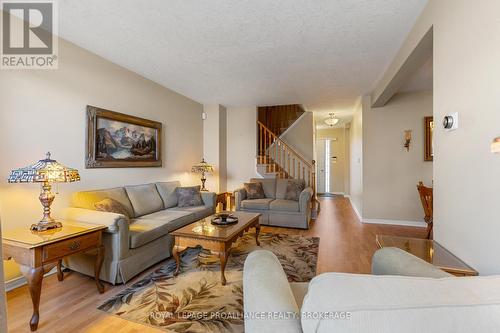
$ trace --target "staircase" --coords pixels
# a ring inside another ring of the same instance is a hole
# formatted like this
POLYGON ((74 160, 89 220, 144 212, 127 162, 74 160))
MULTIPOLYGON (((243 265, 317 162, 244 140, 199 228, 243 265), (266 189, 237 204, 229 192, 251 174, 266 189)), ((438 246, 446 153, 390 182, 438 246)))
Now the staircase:
POLYGON ((276 134, 264 124, 260 121, 257 122, 258 132, 258 139, 257 170, 264 178, 295 179, 304 180, 305 184, 313 189, 313 216, 320 212, 320 205, 316 195, 316 181, 315 160, 308 161, 285 142, 276 134))
POLYGON ((270 131, 278 136, 281 136, 305 111, 301 105, 297 104, 291 104, 293 105, 288 105, 268 106, 258 107, 258 120, 267 127, 270 131))

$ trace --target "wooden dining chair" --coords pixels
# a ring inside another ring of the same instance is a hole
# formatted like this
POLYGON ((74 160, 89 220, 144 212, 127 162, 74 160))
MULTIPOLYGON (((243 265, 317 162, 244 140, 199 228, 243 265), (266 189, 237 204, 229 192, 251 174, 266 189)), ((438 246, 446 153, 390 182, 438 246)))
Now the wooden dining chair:
POLYGON ((420 181, 417 186, 421 201, 424 211, 425 215, 424 220, 427 224, 427 239, 433 239, 433 187, 427 187, 420 181))

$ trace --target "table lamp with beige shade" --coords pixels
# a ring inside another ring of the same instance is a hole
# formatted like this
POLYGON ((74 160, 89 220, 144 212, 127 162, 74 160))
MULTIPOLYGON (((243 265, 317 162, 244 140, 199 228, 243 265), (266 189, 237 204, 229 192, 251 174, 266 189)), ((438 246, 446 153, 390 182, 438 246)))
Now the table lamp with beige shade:
POLYGON ((45 159, 40 160, 36 163, 32 165, 12 171, 8 179, 8 183, 41 183, 41 191, 39 199, 43 207, 43 217, 39 223, 31 225, 31 231, 44 231, 62 227, 62 224, 51 217, 51 212, 50 207, 56 195, 51 193, 52 183, 76 182, 80 180, 78 170, 66 167, 55 160, 51 159, 51 154, 48 152, 45 159))
POLYGON ((210 173, 214 171, 213 166, 209 164, 208 164, 203 158, 201 162, 197 164, 192 166, 191 172, 201 174, 201 178, 202 186, 201 191, 209 191, 205 188, 206 176, 205 178, 206 173, 210 173))

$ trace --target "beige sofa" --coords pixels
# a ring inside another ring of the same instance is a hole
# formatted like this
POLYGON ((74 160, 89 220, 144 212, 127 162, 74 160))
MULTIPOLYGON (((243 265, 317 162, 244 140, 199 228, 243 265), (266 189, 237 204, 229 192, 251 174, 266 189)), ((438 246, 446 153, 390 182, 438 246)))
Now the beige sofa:
POLYGON ((297 333, 363 332, 406 333, 478 332, 485 333, 500 332, 500 276, 482 277, 453 277, 420 259, 397 248, 384 248, 377 251, 372 261, 372 269, 377 275, 334 273, 324 273, 317 276, 309 283, 289 283, 280 263, 274 254, 268 251, 260 250, 252 252, 246 259, 243 276, 245 321, 245 333, 274 333, 278 332, 297 333))
POLYGON ((247 199, 245 187, 238 189, 234 192, 236 211, 243 211, 261 213, 260 225, 266 225, 295 228, 308 229, 311 218, 311 201, 313 194, 313 190, 309 187, 304 189, 300 195, 299 201, 288 200, 284 200, 288 182, 288 179, 262 178, 252 178, 250 182, 261 182, 266 197, 262 199, 247 199))
MULTIPOLYGON (((76 221, 106 225, 108 228, 104 234, 103 241, 105 248, 105 256, 100 277, 103 280, 113 284, 126 282, 139 273, 158 262, 167 258, 171 255, 173 240, 169 233, 174 230, 215 213, 215 206, 216 194, 209 192, 201 192, 204 206, 177 208, 177 201, 176 188, 182 185, 178 182, 161 182, 161 183, 138 185, 92 191, 78 192, 73 195, 71 207, 65 210, 65 219, 76 221), (124 215, 106 212, 96 211, 93 204, 107 198, 114 199, 122 204, 127 210, 130 219, 124 215)), ((87 275, 93 276, 95 255, 93 252, 68 257, 63 262, 64 266, 87 275)))

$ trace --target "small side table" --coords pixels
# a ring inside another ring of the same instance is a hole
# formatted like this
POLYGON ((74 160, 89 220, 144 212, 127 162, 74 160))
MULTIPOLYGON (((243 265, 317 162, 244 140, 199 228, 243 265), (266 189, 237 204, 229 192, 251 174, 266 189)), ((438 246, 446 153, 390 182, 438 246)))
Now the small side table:
POLYGON ((435 266, 444 271, 457 276, 475 276, 479 273, 450 252, 438 243, 432 240, 384 235, 376 235, 376 241, 379 248, 388 247, 396 247, 406 251, 435 266))
POLYGON ((64 227, 43 232, 32 232, 26 227, 3 232, 3 254, 4 260, 13 259, 20 265, 21 271, 27 280, 33 306, 33 314, 30 321, 31 332, 37 330, 39 319, 39 307, 43 275, 57 266, 57 276, 59 281, 63 281, 63 273, 61 269, 62 259, 67 256, 96 249, 97 253, 94 272, 97 288, 100 293, 104 293, 104 287, 100 281, 99 276, 104 256, 104 247, 102 243, 102 232, 108 227, 101 225, 86 224, 68 221, 61 221, 64 227))
POLYGON ((217 193, 216 198, 216 209, 219 203, 223 204, 222 205, 222 209, 223 211, 230 210, 231 208, 231 193, 227 192, 223 192, 221 193, 217 193))

